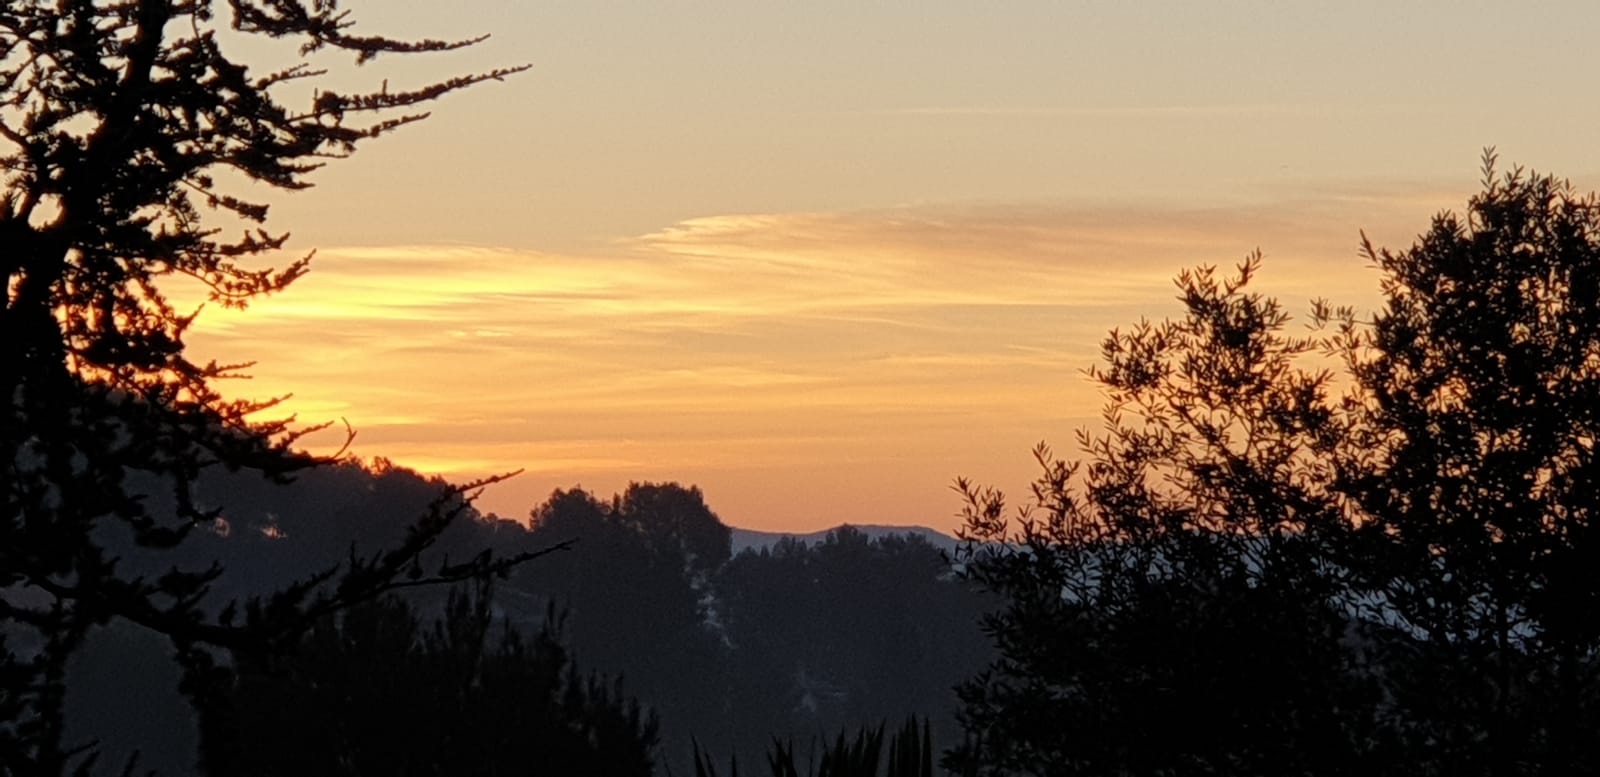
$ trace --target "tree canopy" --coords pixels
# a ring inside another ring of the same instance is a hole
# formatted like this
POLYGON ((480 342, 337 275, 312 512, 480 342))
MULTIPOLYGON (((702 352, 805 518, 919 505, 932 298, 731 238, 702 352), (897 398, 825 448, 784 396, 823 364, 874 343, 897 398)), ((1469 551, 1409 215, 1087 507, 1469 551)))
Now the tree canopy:
MULTIPOLYGON (((0 528, 0 618, 8 651, 0 654, 0 757, 39 773, 60 772, 76 747, 59 739, 63 666, 89 628, 115 617, 169 634, 181 646, 209 643, 234 647, 291 638, 315 616, 377 595, 415 565, 417 554, 466 506, 460 491, 443 494, 403 544, 301 582, 240 612, 210 612, 200 603, 219 568, 173 568, 161 575, 132 574, 105 547, 105 537, 122 533, 146 548, 170 548, 217 517, 216 507, 196 501, 192 485, 208 467, 246 468, 279 478, 316 462, 293 447, 307 429, 289 419, 261 420, 275 403, 223 397, 216 382, 249 366, 193 359, 183 341, 198 311, 178 309, 169 297, 175 282, 199 283, 213 304, 238 307, 284 289, 308 270, 309 255, 272 268, 252 261, 286 247, 287 233, 269 231, 262 191, 304 189, 321 164, 350 155, 360 144, 427 116, 418 107, 455 90, 519 72, 520 66, 470 74, 411 87, 347 94, 326 87, 328 54, 347 53, 357 64, 390 55, 448 51, 482 39, 404 41, 360 34, 335 0, 132 0, 117 2, 20 0, 0 8, 0 238, 6 295, 0 319, 0 442, 7 472, 0 528), (249 37, 299 43, 288 64, 249 63, 237 53, 249 37)), ((485 560, 417 578, 455 579, 488 570, 485 560)))
POLYGON ((1412 247, 1397 252, 1363 243, 1363 254, 1379 271, 1384 304, 1370 317, 1316 300, 1304 334, 1294 335, 1282 304, 1247 289, 1261 262, 1253 255, 1228 277, 1206 267, 1178 277, 1183 316, 1110 333, 1092 376, 1107 395, 1104 430, 1081 434, 1082 461, 1062 461, 1041 445, 1042 475, 1017 516, 1007 516, 1003 494, 963 481, 969 574, 1005 596, 1007 604, 985 622, 1003 657, 961 688, 969 742, 951 754, 951 765, 994 773, 1065 774, 1192 773, 1530 774, 1574 771, 1596 759, 1597 584, 1593 576, 1597 419, 1600 379, 1600 211, 1594 198, 1553 177, 1515 169, 1501 174, 1486 153, 1483 186, 1462 215, 1442 212, 1412 247))

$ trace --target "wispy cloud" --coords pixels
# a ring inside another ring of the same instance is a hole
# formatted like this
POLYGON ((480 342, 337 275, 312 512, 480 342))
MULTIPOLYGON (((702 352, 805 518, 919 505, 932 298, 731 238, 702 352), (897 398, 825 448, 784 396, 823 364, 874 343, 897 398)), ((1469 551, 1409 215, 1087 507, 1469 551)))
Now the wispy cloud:
POLYGON ((1060 118, 1101 119, 1276 116, 1303 117, 1359 114, 1366 115, 1429 111, 1437 106, 1415 103, 1400 104, 1272 103, 1216 103, 1212 104, 1058 106, 919 106, 870 111, 869 115, 891 117, 1060 118))
POLYGON ((890 520, 941 522, 950 513, 940 484, 957 474, 984 475, 1003 450, 1013 476, 1026 472, 1026 447, 1043 436, 1062 442, 1098 413, 1098 399, 1081 374, 1108 328, 1174 312, 1172 274, 1196 263, 1230 264, 1258 245, 1269 255, 1261 285, 1295 303, 1317 294, 1349 299, 1372 285, 1354 252, 1358 226, 1418 221, 1437 207, 1353 197, 1316 197, 1274 206, 1204 209, 1024 205, 922 206, 858 212, 723 215, 689 220, 621 242, 608 256, 566 256, 472 245, 326 247, 297 287, 244 312, 208 311, 191 339, 198 353, 259 360, 254 384, 240 384, 238 394, 296 394, 286 406, 308 420, 346 417, 359 429, 357 451, 456 476, 524 468, 530 473, 489 493, 490 508, 518 516, 555 486, 619 487, 631 478, 676 478, 704 483, 730 520, 750 524, 838 520, 851 504, 875 504, 863 471, 883 472, 878 487, 905 494, 890 520), (814 478, 809 505, 773 499, 774 478, 814 478))

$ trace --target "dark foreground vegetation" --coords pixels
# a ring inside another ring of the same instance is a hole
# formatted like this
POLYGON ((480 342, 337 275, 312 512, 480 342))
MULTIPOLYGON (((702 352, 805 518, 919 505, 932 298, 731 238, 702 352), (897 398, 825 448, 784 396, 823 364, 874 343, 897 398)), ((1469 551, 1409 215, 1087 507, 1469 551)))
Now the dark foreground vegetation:
MULTIPOLYGON (((392 773, 396 763, 420 765, 412 773, 452 773, 444 764, 480 764, 479 774, 560 763, 587 774, 649 774, 651 761, 687 775, 696 743, 718 757, 759 764, 774 735, 801 743, 867 723, 923 715, 934 737, 958 739, 953 686, 986 664, 992 654, 976 623, 986 600, 952 574, 944 553, 919 537, 874 536, 843 526, 813 544, 787 538, 732 556, 730 532, 694 489, 671 484, 637 484, 604 501, 582 490, 559 491, 533 511, 530 525, 473 513, 444 532, 421 560, 426 568, 488 548, 505 555, 571 541, 569 548, 467 591, 424 586, 353 608, 318 623, 295 644, 269 653, 236 651, 201 675, 191 672, 185 686, 200 717, 198 730, 180 720, 166 731, 163 747, 190 755, 198 743, 210 774, 291 774, 346 760, 359 765, 354 773, 392 773)), ((442 487, 405 469, 346 463, 312 470, 287 487, 240 475, 204 484, 230 496, 222 522, 191 538, 180 554, 229 569, 214 606, 271 591, 289 571, 326 569, 354 548, 383 547, 403 536, 407 526, 389 516, 410 514, 442 487)), ((114 631, 77 667, 88 680, 74 690, 87 698, 73 709, 114 707, 129 681, 171 663, 167 649, 114 631)), ((80 724, 82 738, 117 733, 116 718, 91 717, 80 724)), ((139 741, 118 741, 119 761, 139 741)))
POLYGON ((1082 435, 1082 460, 1062 462, 1041 446, 1042 475, 1021 514, 1007 520, 1000 495, 965 483, 970 574, 1007 603, 984 621, 1003 658, 960 688, 967 739, 946 761, 960 770, 991 774, 1330 774, 1483 775, 1591 773, 1600 761, 1600 524, 1600 203, 1559 180, 1515 170, 1502 176, 1486 153, 1483 189, 1460 216, 1444 212, 1408 250, 1362 249, 1379 273, 1384 305, 1369 318, 1318 301, 1301 329, 1274 300, 1248 292, 1255 256, 1226 276, 1205 268, 1179 277, 1182 318, 1111 333, 1094 376, 1108 397, 1104 429, 1082 435))
POLYGON ((814 546, 792 541, 733 556, 728 531, 693 487, 640 483, 613 497, 559 490, 523 524, 476 514, 468 486, 431 483, 401 469, 314 458, 295 449, 306 429, 261 415, 274 403, 227 400, 215 385, 243 367, 192 361, 182 341, 194 314, 170 303, 171 283, 184 279, 228 307, 284 290, 308 269, 306 259, 263 271, 248 261, 283 247, 288 236, 263 229, 267 206, 239 194, 306 188, 317 166, 422 117, 419 106, 458 89, 516 74, 518 67, 351 96, 320 85, 329 52, 369 59, 458 49, 475 41, 399 41, 357 34, 333 0, 17 0, 0 9, 0 245, 7 300, 0 314, 0 490, 0 775, 206 771, 215 774, 714 773, 723 762, 784 774, 930 774, 941 742, 943 768, 966 775, 1590 774, 1600 762, 1600 501, 1600 204, 1557 179, 1484 163, 1483 191, 1401 251, 1365 246, 1384 300, 1371 315, 1315 301, 1301 330, 1277 301, 1248 291, 1260 259, 1180 275, 1181 316, 1113 332, 1093 373, 1109 400, 1103 429, 1083 432, 1077 460, 1037 450, 1043 474, 1016 514, 999 493, 961 481, 967 521, 955 564, 923 540, 839 529, 814 546), (228 52, 246 37, 292 42, 300 60, 251 68, 228 52), (925 714, 887 737, 884 724, 925 714))

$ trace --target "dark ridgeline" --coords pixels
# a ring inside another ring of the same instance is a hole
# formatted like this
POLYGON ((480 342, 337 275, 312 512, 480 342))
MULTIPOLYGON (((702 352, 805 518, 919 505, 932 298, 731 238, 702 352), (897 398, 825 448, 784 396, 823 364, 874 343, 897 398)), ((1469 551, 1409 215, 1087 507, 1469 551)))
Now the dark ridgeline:
MULTIPOLYGON (((533 527, 476 514, 449 527, 421 560, 424 568, 458 560, 488 546, 505 555, 575 539, 569 550, 540 558, 481 594, 457 601, 438 588, 410 589, 401 600, 381 600, 320 624, 289 651, 268 656, 241 654, 222 664, 236 669, 188 679, 203 736, 181 717, 128 732, 118 699, 136 689, 152 707, 182 712, 184 702, 170 686, 130 681, 149 676, 178 677, 167 648, 125 628, 96 633, 75 671, 68 723, 78 739, 96 737, 112 763, 138 747, 157 750, 141 761, 166 773, 186 772, 198 747, 210 774, 314 773, 322 763, 351 762, 385 773, 394 763, 418 764, 416 774, 453 773, 433 765, 457 762, 514 771, 566 757, 573 771, 601 774, 648 774, 650 760, 676 774, 692 774, 695 741, 716 759, 761 763, 776 736, 805 752, 813 739, 917 715, 928 718, 933 743, 959 741, 953 687, 993 657, 976 623, 985 600, 954 577, 943 554, 918 535, 870 537, 846 526, 812 544, 790 538, 729 558, 730 531, 708 508, 699 490, 671 484, 636 484, 606 501, 581 490, 559 491, 533 511, 533 527), (577 725, 609 733, 606 747, 587 750, 560 735, 577 725), (508 626, 521 646, 513 651, 503 642, 508 626)), ((408 530, 403 520, 436 495, 440 484, 381 461, 371 467, 343 464, 310 470, 286 487, 261 483, 255 477, 220 475, 199 484, 199 493, 230 496, 219 524, 184 543, 176 558, 196 565, 216 559, 230 571, 208 606, 274 589, 283 580, 336 564, 351 551, 391 546, 408 530)))

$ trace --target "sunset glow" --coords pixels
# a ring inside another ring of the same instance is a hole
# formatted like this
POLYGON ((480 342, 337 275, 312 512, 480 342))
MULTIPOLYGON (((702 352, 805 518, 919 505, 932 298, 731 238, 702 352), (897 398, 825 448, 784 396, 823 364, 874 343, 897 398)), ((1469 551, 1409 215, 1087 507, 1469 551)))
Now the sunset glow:
POLYGON ((1587 4, 1544 4, 1514 21, 1444 3, 1303 13, 1242 3, 1209 4, 1202 20, 1188 4, 1021 3, 1002 7, 916 6, 915 19, 847 4, 668 6, 632 13, 479 1, 415 8, 415 27, 432 35, 494 31, 493 41, 437 68, 532 60, 534 71, 441 103, 437 116, 328 170, 317 189, 275 202, 272 223, 295 232, 292 257, 316 248, 312 272, 287 292, 241 312, 207 310, 189 339, 198 354, 258 361, 240 396, 295 395, 285 406, 309 423, 345 417, 358 432, 354 452, 458 479, 519 469, 525 473, 488 491, 479 506, 517 518, 558 486, 610 492, 638 479, 697 483, 725 522, 755 529, 811 530, 847 521, 953 527, 957 502, 946 486, 959 475, 1020 492, 1033 473, 1028 449, 1042 439, 1070 451, 1075 429, 1096 424, 1101 400, 1084 376, 1107 329, 1174 313, 1172 276, 1197 263, 1231 265, 1257 247, 1267 256, 1260 286, 1302 314, 1313 296, 1366 306, 1377 290, 1357 251, 1362 230, 1378 244, 1406 246, 1438 210, 1458 207, 1475 188, 1480 147, 1498 144, 1504 159, 1590 181, 1599 111, 1580 77, 1584 47, 1543 48, 1535 38, 1600 32, 1600 15, 1587 4), (1430 13, 1460 17, 1452 38, 1439 38, 1430 13), (1491 66, 1471 51, 1492 41, 1502 49, 1491 66))

